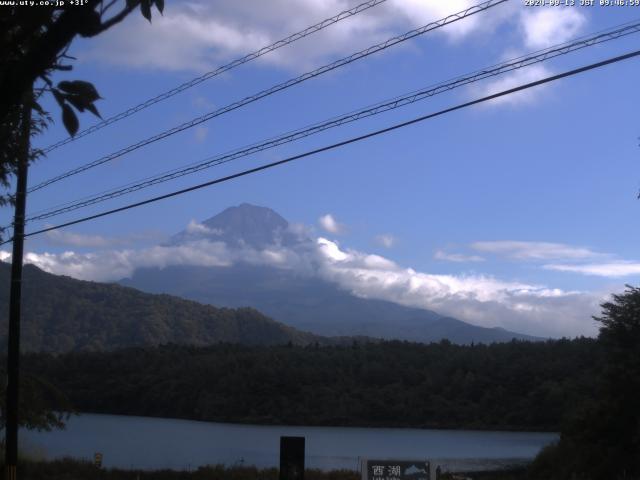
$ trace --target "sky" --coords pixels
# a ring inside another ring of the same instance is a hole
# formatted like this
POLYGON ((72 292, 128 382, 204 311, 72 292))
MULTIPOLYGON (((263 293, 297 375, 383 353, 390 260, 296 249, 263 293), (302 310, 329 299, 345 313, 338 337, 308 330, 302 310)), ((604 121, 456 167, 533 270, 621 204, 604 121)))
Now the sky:
MULTIPOLYGON (((498 326, 525 333, 555 337, 597 334, 599 305, 629 284, 637 286, 640 268, 638 208, 640 184, 639 62, 636 58, 458 111, 286 165, 133 210, 28 238, 26 260, 50 272, 95 281, 118 281, 140 266, 205 263, 213 256, 224 264, 229 252, 214 245, 195 245, 188 253, 161 246, 169 236, 242 202, 269 207, 315 239, 322 265, 318 274, 361 296, 428 308, 483 326, 498 326)), ((640 18, 640 7, 532 6, 512 0, 300 84, 29 195, 27 211, 32 213, 136 181, 514 58, 640 18)), ((137 12, 106 33, 94 39, 73 41, 74 70, 56 75, 56 80, 82 79, 93 82, 103 98, 96 104, 105 118, 359 3, 355 0, 222 0, 217 2, 171 0, 162 17, 155 11, 151 25, 137 12)), ((214 78, 124 120, 53 151, 29 169, 31 186, 126 146, 377 43, 474 5, 474 1, 388 0, 382 4, 214 78)), ((426 100, 97 205, 26 225, 28 232, 271 162, 478 98, 488 94, 638 49, 640 34, 635 34, 432 97, 426 100)), ((47 97, 43 100, 56 122, 32 143, 43 147, 66 137, 57 107, 47 97)), ((81 128, 98 122, 88 113, 80 115, 81 128)), ((0 210, 2 224, 11 223, 11 210, 0 210)), ((8 260, 10 249, 4 244, 0 257, 8 260)))

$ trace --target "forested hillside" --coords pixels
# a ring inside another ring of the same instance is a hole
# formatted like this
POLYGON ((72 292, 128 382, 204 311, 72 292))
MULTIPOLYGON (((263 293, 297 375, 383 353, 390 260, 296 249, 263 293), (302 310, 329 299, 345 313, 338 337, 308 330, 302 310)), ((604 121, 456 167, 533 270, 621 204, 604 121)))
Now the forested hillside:
POLYGON ((446 342, 428 345, 400 342, 343 346, 306 346, 253 347, 234 345, 219 345, 202 348, 169 345, 155 348, 125 350, 107 353, 73 353, 55 357, 41 354, 27 355, 24 361, 25 369, 48 379, 62 390, 79 411, 183 418, 199 420, 272 424, 388 426, 535 430, 558 430, 562 420, 590 391, 598 359, 598 347, 593 339, 577 339, 533 343, 516 341, 504 344, 459 346, 446 342))
MULTIPOLYGON (((214 307, 168 295, 153 295, 118 285, 83 281, 49 274, 30 264, 24 267, 23 294, 22 347, 24 351, 63 352, 82 350, 98 351, 137 346, 147 346, 171 343, 203 346, 218 342, 269 345, 292 343, 305 344, 312 342, 329 343, 327 339, 283 325, 250 308, 235 309, 214 307)), ((10 265, 0 261, 0 313, 6 317, 8 310, 10 265)), ((6 349, 6 320, 0 323, 0 349, 6 349)))

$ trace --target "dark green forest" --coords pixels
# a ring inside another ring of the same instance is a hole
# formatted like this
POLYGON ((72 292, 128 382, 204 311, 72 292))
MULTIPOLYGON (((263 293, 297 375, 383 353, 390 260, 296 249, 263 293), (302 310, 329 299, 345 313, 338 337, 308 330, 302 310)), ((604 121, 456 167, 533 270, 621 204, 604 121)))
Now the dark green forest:
POLYGON ((640 479, 640 288, 629 287, 621 294, 612 296, 612 300, 603 304, 601 316, 596 318, 601 325, 597 343, 599 351, 598 366, 592 379, 590 392, 568 412, 563 422, 559 444, 546 447, 538 456, 530 470, 531 477, 552 480, 577 479, 601 480, 622 479, 640 479))
POLYGON ((128 349, 112 352, 77 352, 56 356, 49 354, 29 354, 22 360, 25 371, 45 378, 60 389, 77 411, 84 412, 170 417, 210 421, 275 424, 374 426, 540 430, 559 430, 564 415, 591 393, 591 382, 597 365, 598 347, 594 339, 584 339, 534 342, 516 341, 503 344, 460 346, 445 341, 430 345, 402 342, 389 342, 343 346, 247 346, 224 344, 201 348, 175 345, 128 349))
MULTIPOLYGON (((102 351, 135 346, 175 343, 194 345, 208 345, 218 342, 270 345, 287 343, 306 344, 313 342, 328 343, 339 342, 341 339, 331 339, 300 331, 275 321, 252 308, 218 308, 168 295, 154 295, 114 284, 81 281, 69 277, 52 275, 30 265, 24 265, 23 312, 21 339, 22 350, 59 353, 80 350, 102 351)), ((8 312, 10 265, 0 261, 0 312, 8 312)), ((5 350, 7 321, 0 321, 0 350, 5 350)))

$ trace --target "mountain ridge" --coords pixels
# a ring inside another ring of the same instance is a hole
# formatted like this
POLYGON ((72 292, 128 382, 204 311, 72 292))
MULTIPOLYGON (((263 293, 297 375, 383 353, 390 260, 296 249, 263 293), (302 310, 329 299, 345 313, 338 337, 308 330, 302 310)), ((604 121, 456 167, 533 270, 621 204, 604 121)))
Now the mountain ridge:
MULTIPOLYGON (((221 342, 251 345, 279 345, 288 343, 306 345, 311 343, 328 344, 340 343, 341 339, 329 339, 284 325, 251 308, 238 309, 218 308, 165 294, 157 295, 146 293, 121 285, 77 280, 70 277, 50 274, 28 263, 23 270, 22 332, 21 341, 23 351, 32 351, 62 353, 72 351, 98 351, 132 347, 153 346, 171 343, 198 346, 205 346, 221 342)), ((0 308, 5 319, 8 311, 10 264, 0 261, 0 308)), ((6 339, 8 325, 6 321, 0 323, 0 337, 6 339)), ((0 350, 6 347, 6 341, 0 340, 0 350)), ((352 339, 343 339, 346 343, 352 339)))
MULTIPOLYGON (((236 308, 250 306, 287 325, 323 336, 366 336, 391 340, 405 340, 429 343, 445 339, 462 344, 476 342, 486 343, 509 341, 513 339, 536 341, 544 339, 503 329, 481 327, 425 309, 409 307, 383 300, 363 298, 313 274, 297 272, 293 269, 245 262, 241 260, 230 266, 212 266, 176 265, 159 268, 139 268, 128 278, 123 279, 118 283, 152 293, 166 293, 208 304, 236 308)), ((222 241, 234 248, 249 247, 258 250, 271 247, 286 248, 304 254, 314 245, 311 239, 291 232, 288 221, 270 208, 244 203, 235 207, 230 207, 191 228, 178 233, 172 237, 172 245, 185 245, 194 240, 222 241)))

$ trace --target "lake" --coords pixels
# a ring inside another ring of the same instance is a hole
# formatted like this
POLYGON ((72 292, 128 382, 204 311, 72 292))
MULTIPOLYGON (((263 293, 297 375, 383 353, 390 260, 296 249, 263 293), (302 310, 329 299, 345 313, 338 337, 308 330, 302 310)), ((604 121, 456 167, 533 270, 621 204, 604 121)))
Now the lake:
POLYGON ((69 418, 66 430, 49 432, 20 431, 20 443, 26 451, 49 458, 67 456, 92 459, 95 452, 102 452, 104 467, 154 469, 169 468, 179 470, 193 469, 206 464, 238 464, 272 467, 279 465, 279 436, 306 436, 306 467, 326 470, 342 468, 359 470, 359 458, 430 459, 441 459, 439 463, 452 469, 469 468, 488 468, 531 460, 544 446, 558 439, 558 434, 549 433, 381 428, 268 426, 215 423, 170 419, 108 415, 85 414, 69 418))

